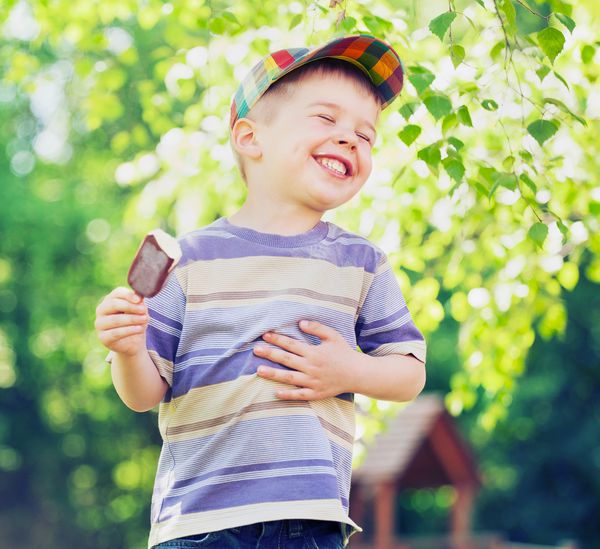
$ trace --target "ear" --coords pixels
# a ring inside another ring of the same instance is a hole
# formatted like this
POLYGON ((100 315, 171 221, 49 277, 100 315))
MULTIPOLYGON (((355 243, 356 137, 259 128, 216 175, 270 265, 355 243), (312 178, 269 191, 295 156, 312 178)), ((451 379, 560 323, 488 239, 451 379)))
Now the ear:
POLYGON ((231 138, 232 144, 235 150, 240 156, 257 160, 262 156, 262 151, 257 139, 256 127, 256 123, 252 120, 248 118, 242 118, 237 120, 232 129, 232 136, 231 138))

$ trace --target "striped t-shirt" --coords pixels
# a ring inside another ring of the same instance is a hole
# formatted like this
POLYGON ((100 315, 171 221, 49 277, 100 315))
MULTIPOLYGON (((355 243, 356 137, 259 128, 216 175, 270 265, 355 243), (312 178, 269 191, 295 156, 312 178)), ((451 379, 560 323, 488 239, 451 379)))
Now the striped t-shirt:
POLYGON ((259 364, 285 368, 252 353, 264 332, 273 331, 314 344, 320 340, 299 330, 300 319, 314 320, 337 330, 349 345, 371 355, 410 354, 425 362, 425 341, 413 323, 402 294, 384 253, 364 238, 322 221, 308 232, 291 236, 268 234, 233 225, 223 218, 180 239, 183 257, 160 294, 147 300, 151 318, 147 332, 147 345, 152 358, 169 387, 159 410, 159 425, 163 441, 152 501, 150 546, 170 539, 265 521, 285 519, 315 519, 341 522, 356 527, 348 515, 354 428, 354 401, 352 393, 315 401, 287 401, 274 395, 280 384, 256 376, 259 364))

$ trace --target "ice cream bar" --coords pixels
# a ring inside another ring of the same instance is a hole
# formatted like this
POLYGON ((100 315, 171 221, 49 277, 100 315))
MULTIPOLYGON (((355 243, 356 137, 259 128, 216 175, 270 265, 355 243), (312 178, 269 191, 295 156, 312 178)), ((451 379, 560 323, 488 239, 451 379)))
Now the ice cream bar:
POLYGON ((136 254, 129 270, 127 280, 132 289, 141 296, 151 297, 157 294, 163 287, 169 274, 176 265, 181 257, 181 249, 176 239, 160 229, 155 229, 147 234, 141 244, 136 254))

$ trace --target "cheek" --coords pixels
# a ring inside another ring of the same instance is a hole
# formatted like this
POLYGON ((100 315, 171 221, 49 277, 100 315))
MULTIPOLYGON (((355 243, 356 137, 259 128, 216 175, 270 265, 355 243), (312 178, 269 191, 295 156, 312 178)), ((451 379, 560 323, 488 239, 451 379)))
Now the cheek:
POLYGON ((371 172, 372 168, 372 161, 371 148, 367 145, 361 152, 359 159, 360 159, 360 168, 364 175, 368 176, 371 172))

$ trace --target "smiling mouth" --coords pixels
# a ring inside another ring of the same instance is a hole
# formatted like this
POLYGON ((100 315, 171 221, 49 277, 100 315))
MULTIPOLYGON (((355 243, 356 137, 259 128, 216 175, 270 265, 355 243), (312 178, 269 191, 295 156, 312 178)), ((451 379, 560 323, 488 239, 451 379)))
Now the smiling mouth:
POLYGON ((344 177, 352 175, 352 166, 341 160, 327 156, 315 156, 314 158, 317 163, 323 167, 328 171, 338 176, 344 177))

